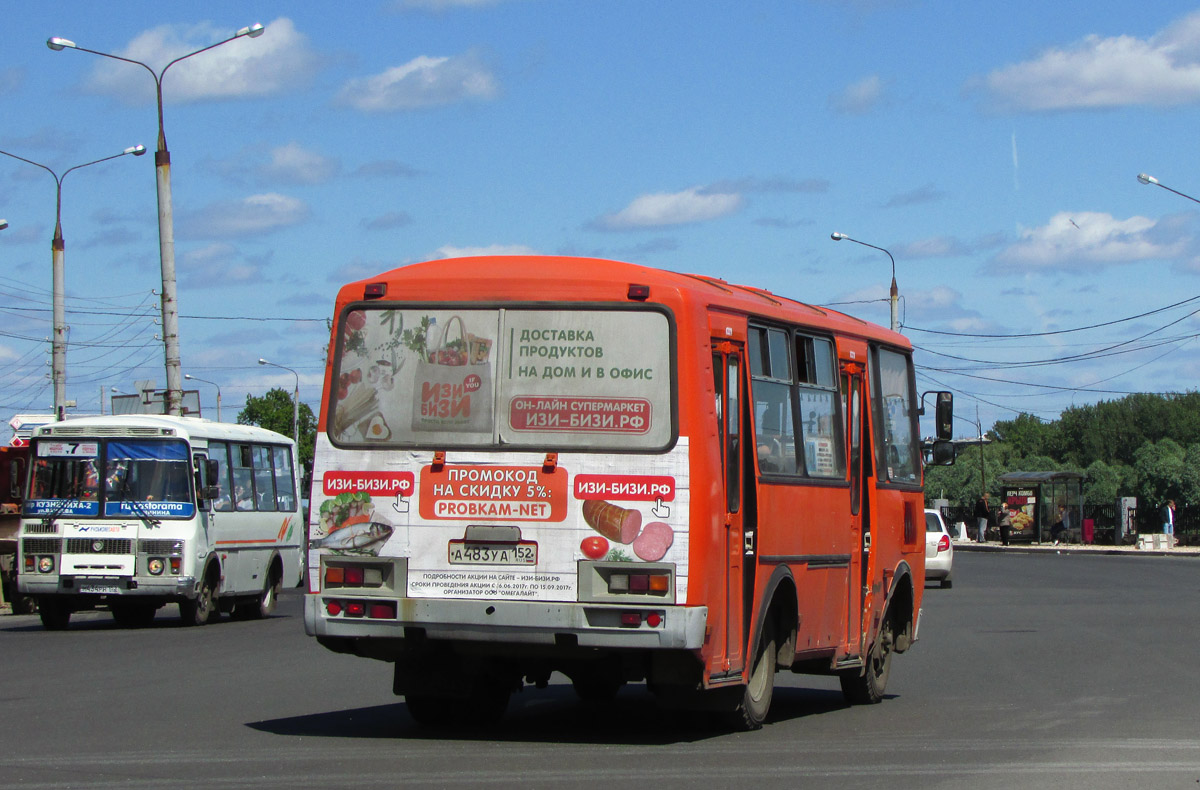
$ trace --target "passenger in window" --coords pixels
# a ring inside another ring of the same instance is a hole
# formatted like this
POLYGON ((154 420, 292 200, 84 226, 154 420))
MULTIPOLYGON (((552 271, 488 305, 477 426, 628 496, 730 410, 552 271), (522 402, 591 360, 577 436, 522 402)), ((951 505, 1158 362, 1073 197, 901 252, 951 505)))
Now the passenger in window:
POLYGON ((238 486, 236 490, 236 509, 240 511, 255 510, 255 505, 252 492, 242 486, 238 486))

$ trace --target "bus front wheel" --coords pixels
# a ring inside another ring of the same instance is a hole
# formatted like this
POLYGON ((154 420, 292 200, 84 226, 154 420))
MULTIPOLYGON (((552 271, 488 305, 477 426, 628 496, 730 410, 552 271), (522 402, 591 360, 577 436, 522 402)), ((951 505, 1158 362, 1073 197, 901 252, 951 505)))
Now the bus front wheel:
POLYGON ((208 574, 206 574, 194 599, 187 599, 180 603, 180 613, 184 626, 200 626, 209 622, 215 611, 215 599, 214 586, 208 574))
POLYGON ((890 667, 895 639, 890 615, 885 615, 879 634, 868 656, 866 664, 862 672, 850 672, 839 675, 844 697, 852 704, 876 704, 883 699, 890 672, 890 667))

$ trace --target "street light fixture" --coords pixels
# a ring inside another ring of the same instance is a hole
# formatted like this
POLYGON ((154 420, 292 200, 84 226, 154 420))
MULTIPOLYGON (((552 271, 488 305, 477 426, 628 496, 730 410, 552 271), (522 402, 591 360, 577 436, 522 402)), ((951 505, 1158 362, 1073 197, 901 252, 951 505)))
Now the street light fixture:
POLYGON ((298 419, 299 411, 299 380, 298 373, 294 370, 288 367, 259 358, 257 364, 279 368, 291 372, 295 377, 294 403, 293 416, 293 438, 296 444, 297 453, 299 453, 298 419))
POLYGON ((899 332, 898 305, 898 290, 895 273, 895 260, 891 253, 886 249, 852 238, 842 233, 834 232, 830 235, 832 240, 837 241, 846 240, 884 252, 891 261, 892 276, 890 290, 890 327, 892 331, 899 332))
POLYGON ((56 184, 56 222, 52 246, 52 376, 54 395, 54 413, 57 420, 64 419, 65 401, 65 367, 66 343, 64 271, 65 243, 62 235, 61 220, 62 186, 66 176, 72 171, 127 155, 141 156, 147 151, 143 145, 136 145, 116 154, 68 168, 60 175, 45 165, 5 151, 0 151, 4 155, 46 170, 54 177, 56 184))
POLYGON ((6 229, 8 228, 8 224, 7 220, 3 219, 0 219, 0 230, 6 229))
POLYGON ((216 388, 217 417, 217 421, 221 423, 221 393, 220 386, 214 382, 194 376, 190 374, 184 374, 183 378, 187 380, 193 380, 210 384, 216 388))
POLYGON ((170 156, 166 142, 163 119, 162 80, 167 70, 176 63, 242 37, 256 38, 262 35, 265 29, 260 23, 240 29, 231 37, 171 60, 158 74, 148 65, 140 61, 82 47, 65 38, 55 37, 48 39, 47 46, 54 51, 73 49, 140 66, 146 69, 154 79, 156 86, 158 121, 158 143, 155 158, 156 166, 162 284, 162 319, 167 391, 165 405, 165 413, 182 415, 182 387, 178 329, 178 311, 174 254, 173 221, 170 179, 170 156))
POLYGON ((1155 185, 1167 190, 1175 194, 1198 203, 1200 203, 1200 200, 1184 193, 1178 191, 1161 183, 1154 177, 1144 173, 1139 173, 1136 180, 1145 185, 1155 185))

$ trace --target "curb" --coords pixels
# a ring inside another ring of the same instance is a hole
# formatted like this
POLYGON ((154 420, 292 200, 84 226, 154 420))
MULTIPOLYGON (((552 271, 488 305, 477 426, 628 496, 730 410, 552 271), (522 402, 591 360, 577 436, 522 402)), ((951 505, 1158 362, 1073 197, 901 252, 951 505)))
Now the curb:
POLYGON ((972 541, 957 542, 953 543, 955 551, 990 553, 1043 554, 1118 555, 1122 556, 1200 558, 1200 547, 1185 547, 1161 550, 1141 550, 1134 547, 1103 546, 1070 544, 1060 546, 1029 544, 1003 546, 1002 544, 982 544, 972 541))

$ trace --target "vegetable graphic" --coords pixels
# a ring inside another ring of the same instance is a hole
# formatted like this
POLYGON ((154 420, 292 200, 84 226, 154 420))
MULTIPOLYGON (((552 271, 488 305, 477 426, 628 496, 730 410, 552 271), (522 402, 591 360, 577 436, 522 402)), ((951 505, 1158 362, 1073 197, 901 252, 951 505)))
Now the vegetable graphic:
POLYGON ((608 553, 609 545, 608 540, 603 537, 598 535, 585 537, 581 543, 581 550, 586 557, 593 560, 598 560, 604 557, 608 553))

